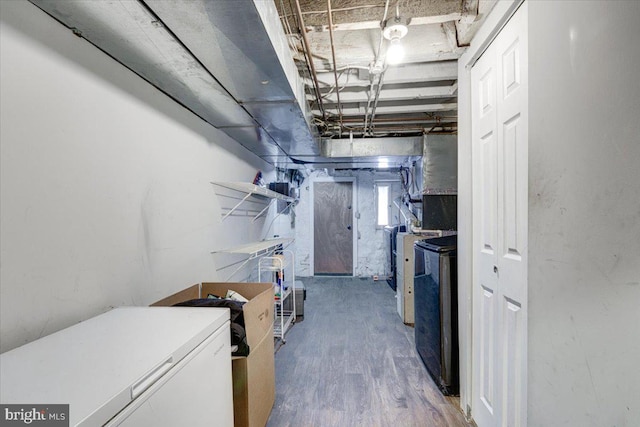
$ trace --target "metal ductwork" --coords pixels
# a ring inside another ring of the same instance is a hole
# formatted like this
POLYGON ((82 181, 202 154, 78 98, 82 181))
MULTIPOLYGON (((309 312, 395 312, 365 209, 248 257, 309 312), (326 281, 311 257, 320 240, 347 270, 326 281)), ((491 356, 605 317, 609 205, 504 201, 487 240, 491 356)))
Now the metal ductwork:
POLYGON ((386 157, 390 156, 397 157, 406 157, 421 156, 423 151, 423 136, 409 137, 395 138, 391 137, 383 138, 358 138, 324 139, 321 140, 321 152, 323 157, 330 158, 374 157, 386 157))
POLYGON ((319 155, 318 136, 312 132, 311 115, 304 93, 304 86, 292 57, 274 3, 269 1, 197 0, 186 2, 182 0, 145 0, 145 2, 161 20, 230 94, 233 98, 256 122, 256 126, 223 126, 219 128, 249 149, 273 164, 280 164, 288 159, 277 158, 281 153, 274 156, 256 135, 265 132, 287 157, 304 157, 319 155))
POLYGON ((424 140, 422 164, 423 174, 423 182, 422 184, 423 194, 457 194, 457 188, 458 164, 457 166, 458 152, 457 137, 454 135, 427 135, 424 140))
POLYGON ((100 0, 29 0, 35 5, 119 62, 207 122, 222 131, 267 162, 279 167, 292 167, 306 163, 335 162, 334 156, 325 156, 327 146, 337 147, 338 142, 321 143, 306 100, 304 85, 293 60, 274 3, 270 1, 198 0, 100 0))

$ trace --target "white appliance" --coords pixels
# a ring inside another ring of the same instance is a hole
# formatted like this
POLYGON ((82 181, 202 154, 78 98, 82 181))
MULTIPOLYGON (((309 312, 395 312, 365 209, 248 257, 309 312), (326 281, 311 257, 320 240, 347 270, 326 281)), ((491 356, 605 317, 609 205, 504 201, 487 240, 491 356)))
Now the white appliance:
POLYGON ((415 235, 408 233, 398 233, 396 237, 397 241, 396 246, 396 266, 397 270, 396 275, 397 286, 396 293, 397 311, 404 324, 414 324, 413 293, 413 266, 414 262, 413 249, 413 243, 415 235))
POLYGON ((396 237, 397 241, 396 246, 396 280, 397 284, 396 293, 397 311, 404 324, 412 325, 415 323, 414 300, 414 273, 415 269, 414 262, 414 242, 428 238, 433 234, 438 233, 417 234, 413 234, 405 232, 399 232, 396 237))
POLYGON ((69 404, 70 426, 197 426, 233 426, 233 410, 229 310, 221 308, 160 307, 129 307, 116 309, 0 355, 0 395, 3 404, 69 404))

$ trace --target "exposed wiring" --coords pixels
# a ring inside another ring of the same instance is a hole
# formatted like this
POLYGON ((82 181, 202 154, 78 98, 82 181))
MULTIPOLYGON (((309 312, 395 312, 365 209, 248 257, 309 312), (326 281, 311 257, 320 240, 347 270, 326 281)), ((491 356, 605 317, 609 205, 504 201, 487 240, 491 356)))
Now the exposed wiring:
MULTIPOLYGON (((273 219, 272 219, 264 233, 264 238, 263 236, 262 240, 265 240, 274 223, 280 216, 281 215, 285 215, 287 214, 283 213, 289 209, 289 212, 293 212, 293 207, 298 204, 298 200, 295 201, 287 204, 287 205, 284 209, 279 212, 276 212, 273 219)), ((275 206, 277 207, 277 203, 275 206)))
MULTIPOLYGON (((339 84, 338 81, 337 62, 336 58, 335 49, 333 23, 333 15, 332 11, 331 0, 327 0, 327 13, 329 28, 330 42, 332 58, 333 66, 333 72, 335 81, 336 91, 337 105, 337 109, 339 116, 339 125, 342 126, 342 118, 343 116, 341 103, 340 98, 340 92, 338 89, 339 84)), ((341 132, 341 127, 339 127, 339 132, 341 132)))
POLYGON ((354 65, 349 64, 351 65, 347 65, 340 67, 338 67, 337 70, 340 71, 351 69, 357 69, 370 70, 370 67, 368 66, 354 65))
POLYGON ((313 79, 314 84, 314 88, 318 102, 318 106, 322 114, 323 118, 326 117, 326 113, 320 92, 320 87, 317 78, 317 76, 309 42, 306 36, 304 26, 304 22, 302 17, 302 13, 299 0, 295 0, 297 16, 298 20, 299 30, 302 37, 305 55, 307 59, 307 64, 310 69, 311 75, 313 79))
MULTIPOLYGON (((330 90, 322 96, 325 100, 331 93, 333 93, 336 88, 336 85, 332 85, 330 88, 330 90)), ((338 79, 341 78, 344 73, 344 70, 340 70, 339 72, 338 79)), ((346 87, 346 82, 345 84, 341 89, 337 90, 340 91, 346 87)), ((347 83, 348 81, 348 75, 347 77, 347 83)))
POLYGON ((401 166, 399 170, 399 175, 400 173, 402 187, 405 192, 408 192, 409 187, 411 179, 411 176, 409 172, 408 168, 403 167, 401 166))
MULTIPOLYGON (((285 28, 287 29, 288 36, 289 35, 293 34, 293 32, 289 23, 287 15, 280 18, 282 19, 285 24, 285 28)), ((284 10, 284 0, 280 0, 280 2, 283 12, 284 10)))
MULTIPOLYGON (((369 124, 370 132, 373 133, 375 126, 374 122, 375 118, 376 111, 379 99, 380 92, 382 88, 385 72, 386 74, 386 67, 382 72, 379 77, 376 94, 374 100, 374 104, 372 109, 370 122, 369 124)), ((367 130, 365 125, 365 134, 367 130)))
MULTIPOLYGON (((381 29, 384 24, 387 18, 388 11, 389 5, 389 0, 387 0, 385 4, 385 8, 384 10, 383 17, 380 23, 381 29)), ((377 62, 380 56, 380 53, 383 41, 383 36, 381 31, 380 36, 379 43, 377 51, 374 60, 377 62)))
MULTIPOLYGON (((375 82, 375 76, 371 79, 371 83, 368 91, 368 95, 367 104, 365 110, 365 120, 363 136, 364 138, 366 136, 369 119, 369 111, 371 103, 371 95, 372 95, 375 82)), ((383 34, 381 30, 380 35, 378 48, 374 58, 374 66, 377 66, 380 56, 380 54, 383 42, 383 34)), ((384 24, 387 18, 388 11, 389 5, 390 0, 386 0, 385 7, 383 17, 380 23, 381 29, 384 24)), ((384 69, 378 76, 378 87, 379 89, 384 73, 384 69)), ((373 116, 370 121, 372 123, 373 121, 373 116)), ((379 90, 377 92, 379 95, 379 90)), ((372 125, 368 126, 373 127, 372 125)))
MULTIPOLYGON (((344 89, 348 87, 349 82, 351 73, 347 73, 347 77, 343 86, 338 89, 338 92, 342 92, 344 89)), ((334 85, 335 86, 331 86, 329 92, 323 95, 323 99, 327 99, 328 96, 335 90, 336 86, 334 85)), ((345 71, 341 71, 340 77, 344 74, 345 71)))
POLYGON ((420 189, 420 186, 417 179, 416 180, 415 173, 416 172, 415 168, 412 168, 411 170, 413 186, 412 187, 414 194, 418 193, 420 189))

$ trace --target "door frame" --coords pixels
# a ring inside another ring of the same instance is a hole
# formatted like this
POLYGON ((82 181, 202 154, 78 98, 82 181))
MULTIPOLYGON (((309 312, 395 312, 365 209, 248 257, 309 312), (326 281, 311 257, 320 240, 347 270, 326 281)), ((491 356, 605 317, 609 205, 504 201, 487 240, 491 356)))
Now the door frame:
POLYGON ((310 203, 310 224, 311 228, 310 233, 311 238, 310 253, 310 273, 313 277, 315 274, 315 220, 314 216, 315 204, 315 182, 350 182, 352 186, 352 255, 353 259, 351 276, 356 276, 357 258, 357 227, 358 229, 357 216, 358 207, 357 200, 357 177, 316 177, 311 180, 310 203))
POLYGON ((460 376, 460 406, 467 419, 471 419, 473 414, 472 401, 472 380, 474 367, 472 361, 473 279, 477 273, 477 262, 473 252, 476 242, 473 219, 473 178, 474 174, 472 148, 471 91, 471 68, 522 4, 524 0, 498 1, 476 34, 467 50, 458 60, 458 214, 458 273, 460 376))

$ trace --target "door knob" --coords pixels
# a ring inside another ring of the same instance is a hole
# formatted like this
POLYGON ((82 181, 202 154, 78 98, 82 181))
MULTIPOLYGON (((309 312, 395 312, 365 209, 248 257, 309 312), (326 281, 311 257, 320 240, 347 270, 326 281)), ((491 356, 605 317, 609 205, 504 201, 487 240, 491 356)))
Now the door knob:
POLYGON ((493 268, 494 273, 497 273, 498 271, 498 267, 494 265, 493 268))
POLYGON ((352 228, 351 225, 348 225, 347 228, 349 230, 353 229, 352 228))

